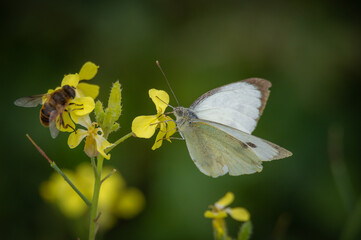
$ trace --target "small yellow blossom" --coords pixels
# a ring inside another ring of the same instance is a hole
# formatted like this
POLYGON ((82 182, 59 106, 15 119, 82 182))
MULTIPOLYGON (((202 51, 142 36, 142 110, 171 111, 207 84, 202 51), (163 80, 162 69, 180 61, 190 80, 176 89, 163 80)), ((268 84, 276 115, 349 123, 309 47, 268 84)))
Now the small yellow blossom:
POLYGON ((62 81, 61 86, 68 85, 73 87, 76 88, 77 95, 80 97, 88 96, 94 99, 98 96, 99 92, 99 86, 91 84, 81 82, 79 81, 86 80, 91 80, 97 73, 99 67, 94 64, 95 63, 90 62, 86 62, 82 67, 79 73, 65 75, 62 81))
POLYGON ((132 131, 137 137, 144 138, 149 138, 153 136, 157 128, 161 129, 160 130, 157 135, 156 140, 152 148, 154 150, 160 147, 164 138, 170 141, 170 136, 176 132, 176 125, 174 121, 168 116, 164 115, 165 110, 168 105, 169 101, 169 95, 165 91, 153 89, 149 89, 149 95, 156 107, 157 111, 157 115, 145 116, 139 116, 134 119, 132 123, 132 131))
MULTIPOLYGON (((99 199, 99 211, 102 213, 99 219, 101 228, 110 229, 116 222, 117 217, 126 219, 135 217, 137 215, 142 211, 145 205, 145 199, 143 193, 139 190, 135 188, 128 188, 120 173, 115 173, 103 182, 99 199)), ((48 181, 42 183, 40 187, 40 194, 44 200, 57 206, 59 209, 66 217, 75 219, 88 213, 88 208, 84 202, 64 180, 59 174, 53 173, 48 181)), ((94 173, 92 168, 88 163, 83 163, 78 166, 75 171, 64 170, 64 172, 84 195, 88 200, 92 198, 94 179, 94 173)), ((102 172, 102 176, 105 176, 113 170, 109 167, 105 167, 102 172)))
POLYGON ((84 126, 87 130, 82 129, 78 129, 70 134, 68 140, 68 144, 70 148, 74 148, 78 146, 82 140, 86 137, 84 150, 86 154, 90 157, 95 157, 100 153, 103 157, 109 160, 111 155, 105 153, 105 149, 113 145, 106 140, 103 136, 103 132, 101 128, 96 128, 97 124, 91 122, 89 115, 84 116, 78 119, 80 125, 84 126))
POLYGON ((232 192, 228 192, 228 193, 214 204, 215 205, 210 206, 211 210, 207 210, 203 215, 207 218, 211 218, 213 219, 212 223, 213 227, 217 233, 217 239, 218 239, 227 232, 225 223, 224 219, 229 215, 234 219, 238 221, 247 221, 250 219, 250 215, 248 211, 244 208, 239 207, 233 208, 226 207, 234 201, 234 195, 232 192))
POLYGON ((91 84, 83 83, 79 83, 79 81, 84 80, 90 80, 96 75, 98 67, 94 63, 90 62, 86 62, 83 66, 78 74, 71 74, 65 75, 61 83, 61 86, 56 88, 55 90, 51 89, 48 90, 48 94, 44 96, 42 100, 43 104, 47 100, 47 96, 56 90, 61 88, 66 85, 73 87, 75 91, 75 98, 69 101, 65 112, 63 112, 62 116, 57 116, 56 122, 58 130, 65 132, 72 132, 75 128, 75 124, 72 122, 78 123, 78 118, 88 114, 94 110, 95 104, 94 99, 98 96, 99 92, 99 86, 91 84), (62 121, 60 121, 60 117, 63 117, 62 121))

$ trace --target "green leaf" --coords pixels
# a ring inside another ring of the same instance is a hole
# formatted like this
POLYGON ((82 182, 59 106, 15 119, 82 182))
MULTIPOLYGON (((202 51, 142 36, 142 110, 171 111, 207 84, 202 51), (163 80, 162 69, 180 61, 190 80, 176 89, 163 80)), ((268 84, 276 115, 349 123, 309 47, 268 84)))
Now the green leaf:
POLYGON ((239 232, 238 237, 237 239, 240 240, 249 240, 252 233, 252 229, 253 227, 251 221, 246 221, 248 222, 243 223, 241 227, 239 232))

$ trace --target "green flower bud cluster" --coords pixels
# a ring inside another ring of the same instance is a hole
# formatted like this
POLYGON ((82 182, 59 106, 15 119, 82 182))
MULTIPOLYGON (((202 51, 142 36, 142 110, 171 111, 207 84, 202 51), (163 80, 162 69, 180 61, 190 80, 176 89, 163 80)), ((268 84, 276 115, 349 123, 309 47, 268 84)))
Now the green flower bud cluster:
POLYGON ((116 122, 119 118, 121 114, 122 109, 121 102, 121 86, 118 80, 117 82, 113 83, 113 84, 108 101, 108 106, 104 111, 103 105, 99 100, 96 102, 94 112, 95 112, 96 120, 100 127, 103 129, 104 135, 107 139, 107 137, 110 133, 118 130, 120 125, 116 122))

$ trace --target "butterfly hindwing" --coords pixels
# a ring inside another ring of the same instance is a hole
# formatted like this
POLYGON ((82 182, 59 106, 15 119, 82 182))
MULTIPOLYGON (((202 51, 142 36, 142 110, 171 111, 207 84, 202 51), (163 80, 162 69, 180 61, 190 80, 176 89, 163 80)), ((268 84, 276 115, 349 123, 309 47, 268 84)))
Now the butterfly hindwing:
POLYGON ((225 132, 207 123, 199 121, 195 121, 191 123, 191 128, 183 129, 182 134, 184 137, 191 157, 194 162, 201 172, 209 176, 216 177, 221 176, 229 172, 230 175, 236 175, 249 174, 261 171, 262 169, 262 160, 246 144, 225 132))
POLYGON ((208 124, 233 137, 244 143, 263 161, 269 161, 273 160, 280 159, 291 156, 292 153, 285 149, 273 143, 268 141, 246 133, 225 125, 219 123, 203 120, 193 120, 208 124))

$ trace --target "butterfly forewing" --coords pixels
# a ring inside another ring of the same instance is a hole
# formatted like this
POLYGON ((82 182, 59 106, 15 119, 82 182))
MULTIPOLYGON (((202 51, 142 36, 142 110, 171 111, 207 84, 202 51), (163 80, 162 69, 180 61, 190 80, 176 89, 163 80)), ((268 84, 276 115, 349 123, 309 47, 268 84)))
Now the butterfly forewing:
POLYGON ((191 105, 190 109, 192 109, 200 119, 203 119, 224 124, 240 130, 247 133, 252 133, 256 126, 258 120, 262 113, 268 98, 269 94, 268 88, 271 87, 271 83, 266 80, 258 78, 252 78, 229 84, 212 90, 204 94, 200 97, 191 105))

